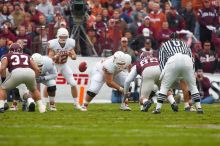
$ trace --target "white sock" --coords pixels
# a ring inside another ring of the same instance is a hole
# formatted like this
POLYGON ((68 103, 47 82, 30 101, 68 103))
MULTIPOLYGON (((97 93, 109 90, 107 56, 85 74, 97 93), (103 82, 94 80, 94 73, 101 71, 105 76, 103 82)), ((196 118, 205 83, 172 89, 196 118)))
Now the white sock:
POLYGON ((37 103, 39 107, 45 106, 44 105, 43 103, 42 100, 38 100, 37 103))
POLYGON ((55 103, 55 97, 53 97, 49 96, 48 99, 49 97, 49 102, 51 102, 55 103))
POLYGON ((200 108, 201 108, 201 103, 200 102, 196 102, 195 105, 197 109, 200 108))
POLYGON ((175 101, 173 95, 169 95, 167 98, 170 103, 173 104, 175 101))
POLYGON ((187 102, 185 102, 184 105, 185 109, 187 107, 190 107, 189 103, 187 102))
POLYGON ((28 105, 33 102, 35 101, 31 98, 29 98, 27 99, 28 105))
POLYGON ((75 105, 78 104, 78 100, 75 96, 73 99, 73 102, 75 105))
POLYGON ((146 98, 144 98, 142 102, 142 104, 143 104, 149 100, 146 98))
POLYGON ((4 100, 0 100, 0 108, 4 108, 4 102, 5 104, 4 100))
POLYGON ((156 109, 161 109, 162 105, 162 103, 157 102, 156 109))

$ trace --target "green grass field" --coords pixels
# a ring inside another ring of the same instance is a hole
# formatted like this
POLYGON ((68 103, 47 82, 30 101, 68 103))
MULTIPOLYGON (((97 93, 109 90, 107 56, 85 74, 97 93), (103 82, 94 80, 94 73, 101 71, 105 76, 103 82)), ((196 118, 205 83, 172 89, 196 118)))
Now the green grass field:
POLYGON ((202 105, 206 114, 200 115, 193 113, 187 113, 183 111, 183 105, 179 106, 181 111, 177 113, 172 112, 169 104, 164 104, 161 115, 154 115, 150 112, 144 113, 139 111, 139 107, 137 103, 129 104, 132 108, 132 112, 124 112, 119 110, 119 104, 90 104, 88 112, 73 111, 72 104, 57 104, 58 110, 57 112, 48 112, 41 115, 38 111, 34 113, 23 112, 19 110, 18 112, 8 111, 3 114, 0 114, 0 146, 77 146, 90 145, 97 146, 101 145, 106 146, 126 145, 137 146, 206 146, 220 146, 220 104, 206 105, 202 105))

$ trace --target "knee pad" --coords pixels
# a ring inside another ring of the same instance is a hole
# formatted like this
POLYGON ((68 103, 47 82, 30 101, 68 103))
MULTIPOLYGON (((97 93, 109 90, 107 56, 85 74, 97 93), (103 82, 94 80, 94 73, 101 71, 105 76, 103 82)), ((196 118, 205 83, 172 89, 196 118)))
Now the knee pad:
POLYGON ((47 87, 47 92, 55 92, 56 90, 56 86, 50 86, 52 87, 47 87))
POLYGON ((89 91, 87 91, 87 94, 91 97, 95 97, 96 95, 96 93, 89 91))

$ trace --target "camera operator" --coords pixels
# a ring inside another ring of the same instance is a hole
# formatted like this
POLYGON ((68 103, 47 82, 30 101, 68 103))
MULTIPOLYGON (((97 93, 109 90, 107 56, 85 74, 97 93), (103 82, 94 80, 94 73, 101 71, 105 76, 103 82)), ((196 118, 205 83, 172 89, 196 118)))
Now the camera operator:
POLYGON ((201 97, 201 103, 204 104, 210 104, 214 103, 215 100, 214 99, 209 93, 209 90, 211 86, 210 80, 206 77, 203 75, 203 71, 202 69, 198 69, 196 73, 196 78, 197 86, 199 90, 201 97))

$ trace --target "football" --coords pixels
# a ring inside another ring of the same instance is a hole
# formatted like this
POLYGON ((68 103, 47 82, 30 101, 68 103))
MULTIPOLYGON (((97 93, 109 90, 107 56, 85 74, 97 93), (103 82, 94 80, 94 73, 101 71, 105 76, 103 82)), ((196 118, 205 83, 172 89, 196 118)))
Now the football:
POLYGON ((78 68, 79 68, 80 73, 81 72, 85 72, 87 68, 87 63, 84 61, 80 63, 78 68))

